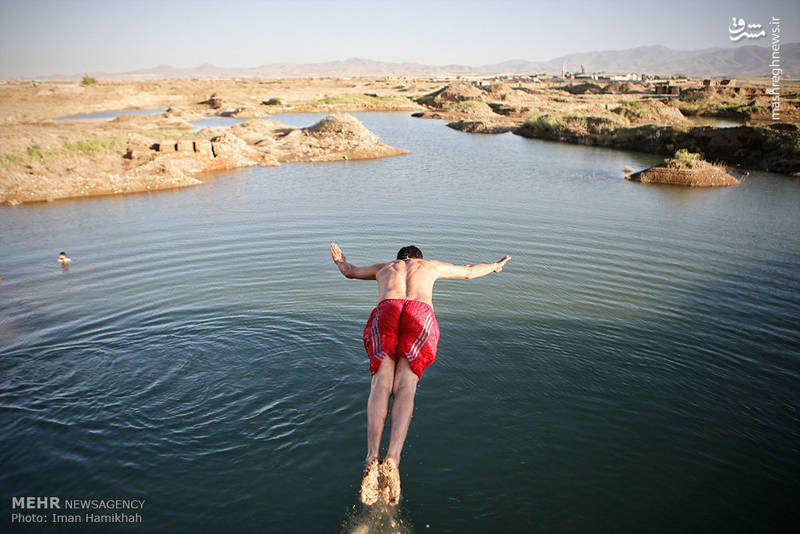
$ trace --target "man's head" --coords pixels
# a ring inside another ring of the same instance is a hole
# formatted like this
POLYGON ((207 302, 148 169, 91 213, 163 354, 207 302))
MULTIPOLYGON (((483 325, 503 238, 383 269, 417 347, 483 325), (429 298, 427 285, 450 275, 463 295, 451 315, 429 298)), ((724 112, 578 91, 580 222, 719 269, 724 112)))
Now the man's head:
POLYGON ((420 249, 413 245, 409 245, 400 249, 397 254, 397 259, 400 260, 413 259, 411 258, 421 259, 424 257, 420 249))

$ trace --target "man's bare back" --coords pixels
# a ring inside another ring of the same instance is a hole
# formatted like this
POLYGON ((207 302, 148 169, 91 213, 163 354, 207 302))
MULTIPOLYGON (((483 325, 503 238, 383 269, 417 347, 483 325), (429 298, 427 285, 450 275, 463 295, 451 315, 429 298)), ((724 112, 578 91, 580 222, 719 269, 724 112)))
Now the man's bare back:
POLYGON ((465 279, 481 277, 493 272, 500 272, 511 256, 506 256, 499 261, 491 264, 457 265, 438 261, 413 258, 392 261, 387 263, 380 263, 365 267, 357 267, 347 262, 340 248, 333 242, 330 247, 332 258, 344 276, 359 279, 376 280, 378 284, 378 302, 389 299, 405 299, 421 301, 433 306, 432 296, 434 283, 439 279, 465 279))
POLYGON ((385 264, 376 272, 376 279, 378 283, 378 301, 398 298, 422 301, 432 305, 432 295, 434 283, 437 279, 437 272, 433 261, 418 259, 407 259, 405 260, 395 260, 385 264))

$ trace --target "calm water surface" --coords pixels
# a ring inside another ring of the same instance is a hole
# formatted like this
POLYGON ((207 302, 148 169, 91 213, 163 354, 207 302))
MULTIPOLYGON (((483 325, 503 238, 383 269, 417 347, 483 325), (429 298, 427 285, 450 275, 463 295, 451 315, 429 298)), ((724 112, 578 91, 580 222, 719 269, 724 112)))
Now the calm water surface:
POLYGON ((210 128, 229 127, 244 122, 244 120, 231 117, 225 117, 211 116, 196 121, 192 121, 191 124, 195 126, 195 131, 198 131, 204 128, 210 128))
MULTIPOLYGON (((399 514, 410 530, 428 532, 703 532, 780 531, 796 522, 800 479, 800 183, 794 179, 755 171, 737 188, 698 190, 626 182, 623 167, 643 168, 657 160, 650 155, 502 136, 469 135, 401 114, 359 114, 359 118, 386 142, 412 153, 388 159, 255 168, 215 176, 202 186, 180 191, 0 208, 0 466, 1 499, 7 527, 12 495, 146 499, 141 532, 335 532, 361 521, 357 493, 365 444, 365 407, 370 375, 359 336, 377 295, 374 282, 346 280, 330 261, 327 244, 334 239, 356 265, 389 260, 400 246, 416 243, 428 257, 459 263, 493 261, 508 253, 514 257, 503 273, 467 281, 439 281, 434 298, 442 334, 437 360, 420 383, 415 413, 402 461, 404 498, 399 514), (61 249, 75 259, 67 272, 54 260, 61 249)), ((275 116, 293 126, 309 126, 319 115, 275 116)), ((84 525, 63 530, 86 532, 120 530, 84 525)))
POLYGON ((718 128, 724 128, 737 127, 746 125, 746 121, 741 120, 710 117, 692 116, 687 118, 693 125, 700 126, 710 126, 718 128))
POLYGON ((155 115, 165 113, 168 108, 150 108, 148 109, 137 109, 110 111, 62 117, 56 120, 59 122, 66 121, 107 121, 115 119, 123 115, 155 115))

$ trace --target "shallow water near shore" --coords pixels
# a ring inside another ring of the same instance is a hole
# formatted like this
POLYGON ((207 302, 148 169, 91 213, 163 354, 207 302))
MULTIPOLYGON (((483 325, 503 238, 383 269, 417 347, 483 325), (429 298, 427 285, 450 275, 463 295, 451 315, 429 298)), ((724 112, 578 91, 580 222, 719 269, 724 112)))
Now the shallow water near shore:
POLYGON ((727 128, 743 126, 747 124, 746 121, 727 118, 706 117, 698 116, 691 116, 687 119, 695 126, 709 126, 717 128, 727 128))
MULTIPOLYGON (((375 522, 356 505, 365 445, 365 409, 370 377, 360 335, 376 297, 375 283, 343 279, 329 259, 328 243, 335 240, 356 265, 390 260, 402 245, 417 244, 428 257, 459 263, 494 261, 507 253, 514 256, 504 272, 479 279, 438 281, 434 299, 441 332, 438 360, 425 371, 401 464, 404 498, 396 515, 409 532, 622 532, 777 531, 798 519, 800 418, 800 181, 755 171, 737 187, 714 190, 645 185, 623 180, 623 167, 643 168, 660 160, 652 155, 497 135, 470 135, 403 114, 356 114, 385 143, 412 151, 409 155, 376 160, 254 168, 209 177, 206 184, 186 190, 0 208, 0 426, 0 483, 7 521, 12 496, 59 496, 65 499, 145 499, 141 532, 337 532, 375 522), (55 263, 61 249, 74 259, 67 272, 55 263)), ((291 126, 309 126, 322 114, 274 115, 291 126)), ((48 526, 45 531, 106 532, 108 525, 48 526)))
POLYGON ((71 121, 109 121, 117 118, 123 115, 155 115, 165 113, 168 108, 162 108, 137 109, 110 111, 61 117, 57 119, 58 122, 71 121))

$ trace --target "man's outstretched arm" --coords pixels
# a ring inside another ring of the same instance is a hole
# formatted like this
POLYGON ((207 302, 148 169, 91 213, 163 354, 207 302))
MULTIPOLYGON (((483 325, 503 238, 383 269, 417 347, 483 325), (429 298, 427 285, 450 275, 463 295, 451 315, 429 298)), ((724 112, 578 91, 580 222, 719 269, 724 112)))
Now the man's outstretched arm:
POLYGON ((378 270, 386 264, 382 263, 364 267, 357 267, 347 262, 345 257, 338 245, 334 243, 330 243, 330 249, 331 255, 334 262, 345 277, 350 278, 369 280, 375 280, 378 270))
POLYGON ((507 255, 497 262, 489 264, 459 265, 455 265, 443 262, 435 262, 438 278, 449 279, 469 279, 481 277, 489 274, 493 272, 501 272, 504 266, 512 257, 507 255))

